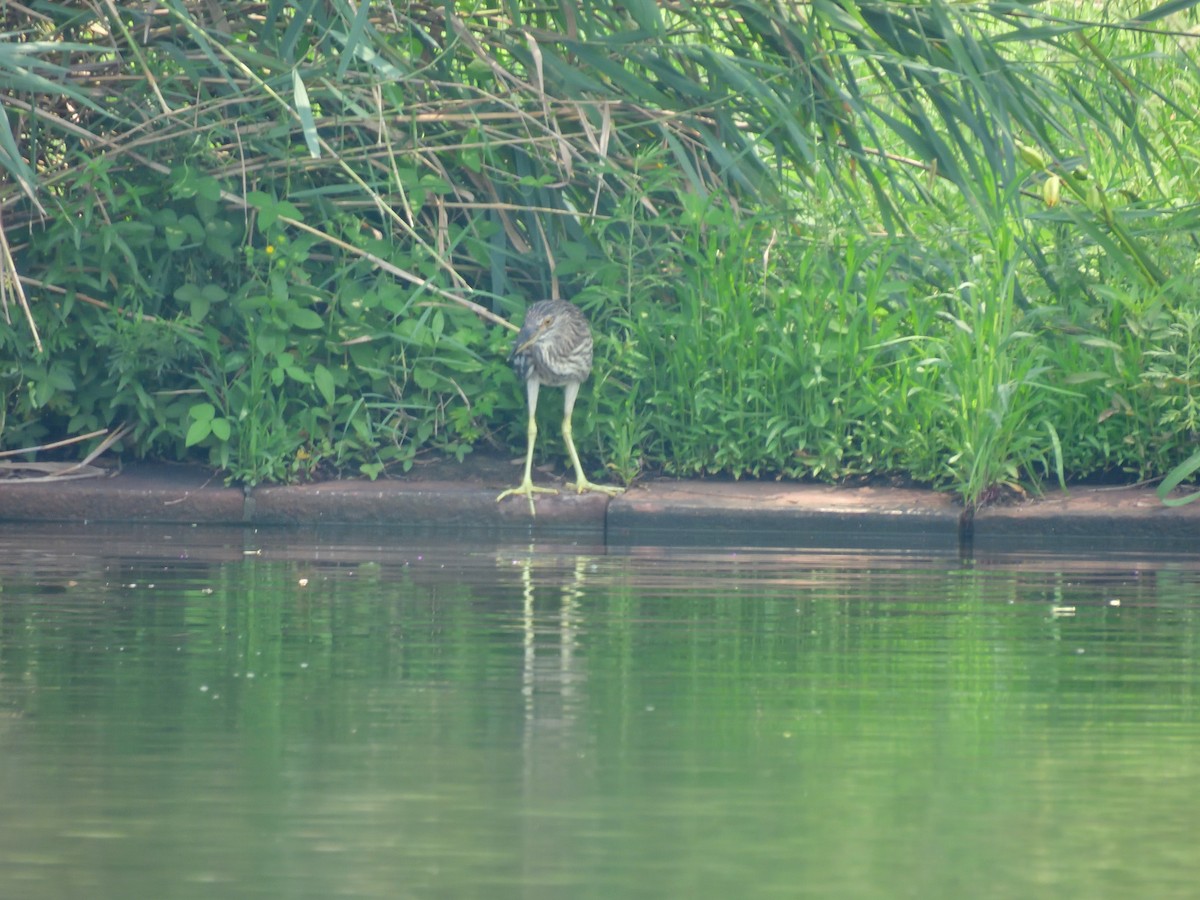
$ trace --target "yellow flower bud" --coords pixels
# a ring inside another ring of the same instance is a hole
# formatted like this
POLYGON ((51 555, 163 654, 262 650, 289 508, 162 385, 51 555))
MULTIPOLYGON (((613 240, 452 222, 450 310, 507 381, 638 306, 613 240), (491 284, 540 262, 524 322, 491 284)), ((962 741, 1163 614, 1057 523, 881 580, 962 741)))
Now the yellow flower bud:
POLYGON ((1060 201, 1062 183, 1060 177, 1056 175, 1050 175, 1044 182, 1042 186, 1042 196, 1044 201, 1047 206, 1052 208, 1058 205, 1060 201))

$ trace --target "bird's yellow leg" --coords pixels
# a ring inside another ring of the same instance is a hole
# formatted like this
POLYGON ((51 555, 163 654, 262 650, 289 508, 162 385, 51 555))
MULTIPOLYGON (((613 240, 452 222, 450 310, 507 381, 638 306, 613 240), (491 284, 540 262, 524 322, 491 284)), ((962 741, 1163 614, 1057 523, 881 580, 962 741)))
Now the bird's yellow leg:
POLYGON ((532 464, 537 433, 536 416, 536 410, 538 391, 538 382, 530 380, 527 384, 527 390, 529 411, 527 431, 527 450, 524 468, 524 474, 522 482, 516 487, 505 490, 498 495, 497 503, 511 495, 522 495, 528 498, 531 515, 536 515, 533 496, 536 493, 558 494, 557 489, 535 486, 532 481, 532 464))
POLYGON ((588 491, 594 491, 613 496, 623 493, 623 488, 617 486, 601 485, 594 484, 586 478, 573 441, 572 426, 571 420, 573 408, 578 390, 578 384, 568 384, 565 389, 564 404, 564 418, 562 427, 563 437, 576 474, 575 486, 577 493, 581 494, 588 491))

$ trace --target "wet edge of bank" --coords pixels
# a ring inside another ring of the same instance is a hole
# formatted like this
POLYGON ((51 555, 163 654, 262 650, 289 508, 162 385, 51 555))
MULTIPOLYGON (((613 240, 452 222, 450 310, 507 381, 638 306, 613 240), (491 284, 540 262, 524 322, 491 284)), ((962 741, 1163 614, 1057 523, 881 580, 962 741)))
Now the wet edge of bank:
MULTIPOLYGON (((139 463, 109 477, 43 482, 0 479, 0 522, 135 523, 271 526, 351 525, 395 529, 481 529, 550 537, 576 533, 607 544, 751 544, 801 546, 916 546, 945 549, 994 545, 1026 545, 1033 549, 1100 549, 1133 544, 1189 551, 1200 537, 1200 503, 1166 508, 1150 487, 1078 487, 1013 504, 982 508, 970 518, 952 497, 934 491, 884 487, 846 487, 786 482, 652 479, 613 499, 599 494, 538 494, 534 517, 525 498, 514 497, 497 504, 496 494, 516 479, 508 460, 470 460, 429 465, 406 477, 379 481, 343 480, 290 486, 228 487, 214 473, 195 467, 139 463)), ((556 484, 553 478, 541 476, 538 483, 556 484)))

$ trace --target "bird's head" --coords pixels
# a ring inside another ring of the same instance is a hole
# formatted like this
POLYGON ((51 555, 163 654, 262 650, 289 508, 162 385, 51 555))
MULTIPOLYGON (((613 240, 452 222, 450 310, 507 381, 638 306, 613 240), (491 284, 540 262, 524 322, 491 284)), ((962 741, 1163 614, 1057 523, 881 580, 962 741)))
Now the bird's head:
MULTIPOLYGON (((528 338, 516 347, 513 353, 514 356, 523 353, 536 343, 553 327, 555 320, 555 316, 551 314, 542 317, 533 324, 532 332, 528 338)), ((529 323, 521 330, 524 332, 529 330, 529 323)))

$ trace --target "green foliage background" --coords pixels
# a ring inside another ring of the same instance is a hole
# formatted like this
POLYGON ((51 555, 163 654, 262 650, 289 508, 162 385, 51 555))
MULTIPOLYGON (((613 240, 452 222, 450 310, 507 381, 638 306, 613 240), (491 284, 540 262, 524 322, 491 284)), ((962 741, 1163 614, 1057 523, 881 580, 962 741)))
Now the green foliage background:
MULTIPOLYGON (((1189 458, 1200 418, 1195 388, 1200 312, 1196 297, 1198 94, 1194 4, 866 3, 503 4, 353 3, 347 1, 94 3, 6 7, 0 49, 0 200, 4 285, 0 338, 0 448, 19 448, 128 425, 119 447, 130 455, 205 460, 242 483, 406 471, 423 452, 461 457, 482 445, 521 451, 524 395, 505 362, 512 323, 534 298, 568 296, 591 316, 597 336, 596 373, 576 412, 575 436, 592 470, 626 482, 645 472, 826 479, 885 474, 950 488, 975 505, 997 485, 1111 474, 1154 478, 1189 458)), ((545 428, 539 455, 559 454, 556 429, 545 428)))

